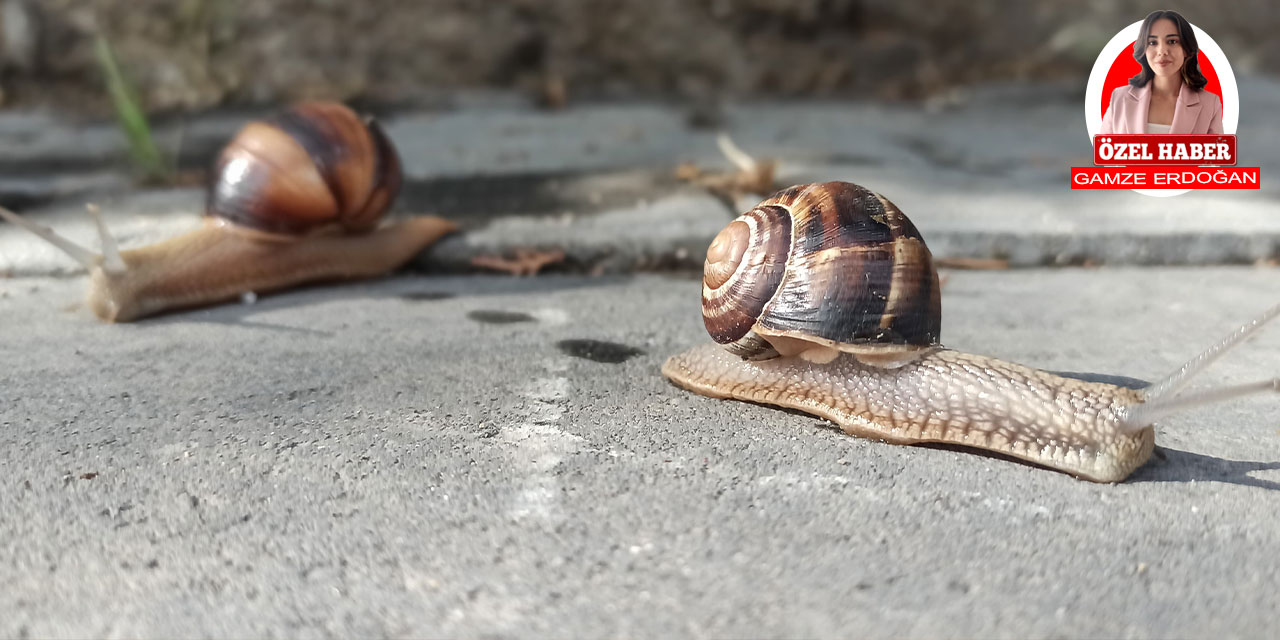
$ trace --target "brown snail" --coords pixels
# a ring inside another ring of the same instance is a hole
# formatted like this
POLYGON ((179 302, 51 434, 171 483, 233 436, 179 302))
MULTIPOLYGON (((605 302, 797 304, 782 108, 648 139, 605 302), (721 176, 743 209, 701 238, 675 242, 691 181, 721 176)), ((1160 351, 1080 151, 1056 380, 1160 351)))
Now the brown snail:
POLYGON ((169 310, 201 306, 313 282, 373 277, 393 270, 456 227, 444 219, 428 216, 410 218, 379 227, 380 219, 397 195, 402 181, 400 162, 394 147, 374 120, 362 118, 342 104, 317 102, 300 104, 276 116, 246 125, 219 155, 209 190, 204 224, 192 232, 149 246, 121 252, 93 208, 103 246, 99 255, 2 208, 0 217, 29 229, 63 251, 90 271, 88 306, 99 318, 111 322, 129 321, 169 310))
POLYGON ((856 184, 833 182, 792 187, 776 194, 730 223, 710 244, 704 268, 703 309, 705 326, 716 342, 670 357, 661 371, 681 387, 707 396, 737 399, 801 410, 837 422, 847 433, 902 444, 940 442, 997 452, 1098 482, 1119 482, 1146 461, 1154 449, 1153 421, 1179 409, 1253 393, 1280 390, 1280 378, 1176 396, 1192 377, 1280 313, 1280 304, 1236 331, 1158 383, 1139 389, 1077 379, 987 357, 950 350, 939 345, 940 309, 938 281, 930 253, 916 228, 890 201, 856 184))

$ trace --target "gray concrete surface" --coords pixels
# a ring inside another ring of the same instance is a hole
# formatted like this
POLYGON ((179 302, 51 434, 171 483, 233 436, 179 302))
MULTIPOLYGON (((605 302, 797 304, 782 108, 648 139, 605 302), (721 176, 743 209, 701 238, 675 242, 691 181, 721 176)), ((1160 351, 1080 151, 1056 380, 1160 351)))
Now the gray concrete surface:
MULTIPOLYGON (((0 224, 0 637, 349 636, 1255 637, 1269 635, 1280 611, 1280 532, 1270 516, 1280 505, 1280 414, 1275 397, 1244 400, 1171 417, 1157 428, 1158 455, 1124 485, 1097 486, 1026 465, 954 450, 898 447, 847 437, 816 417, 691 396, 657 373, 664 357, 705 340, 692 268, 732 212, 723 202, 672 177, 679 161, 724 168, 709 130, 690 127, 688 110, 668 104, 580 105, 544 113, 500 96, 463 97, 451 109, 386 118, 409 175, 396 215, 429 210, 459 221, 465 228, 416 260, 417 272, 369 283, 313 288, 121 326, 100 325, 79 303, 85 280, 70 259, 0 224), (533 279, 441 275, 470 269, 471 259, 524 248, 564 249, 567 260, 533 279)), ((753 154, 779 159, 779 183, 846 178, 882 192, 909 214, 939 257, 1003 258, 1024 270, 945 273, 943 338, 947 345, 1051 369, 1156 379, 1280 298, 1273 262, 1280 257, 1280 187, 1266 177, 1280 165, 1280 127, 1262 117, 1280 108, 1280 81, 1242 78, 1241 163, 1262 166, 1262 189, 1164 198, 1066 189, 1069 166, 1089 163, 1080 97, 1048 87, 989 87, 928 104, 744 103, 727 105, 718 122, 753 154), (1033 268, 1102 263, 1100 270, 1033 268)), ((28 114, 0 114, 0 199, 90 247, 96 244, 82 201, 98 201, 124 248, 155 242, 195 225, 203 197, 198 189, 136 190, 112 164, 123 152, 115 130, 28 114)), ((1276 376, 1280 330, 1274 330, 1214 367, 1197 388, 1276 376)), ((248 116, 224 114, 159 127, 162 140, 182 140, 184 158, 206 158, 248 116)))
MULTIPOLYGON (((1022 464, 951 450, 893 446, 843 435, 816 417, 690 395, 661 379, 657 368, 670 353, 706 341, 693 277, 442 277, 413 275, 348 286, 315 288, 123 326, 101 325, 75 303, 82 278, 0 278, 0 637, 671 637, 1261 637, 1273 634, 1280 604, 1280 420, 1275 397, 1238 401, 1169 418, 1157 428, 1158 455, 1123 485, 1099 486, 1022 464)), ((949 272, 944 289, 944 343, 1046 368, 1156 378, 1277 300, 1274 271, 1253 268, 1123 269, 949 272)), ((1198 387, 1275 376, 1280 331, 1272 331, 1215 366, 1198 387)))

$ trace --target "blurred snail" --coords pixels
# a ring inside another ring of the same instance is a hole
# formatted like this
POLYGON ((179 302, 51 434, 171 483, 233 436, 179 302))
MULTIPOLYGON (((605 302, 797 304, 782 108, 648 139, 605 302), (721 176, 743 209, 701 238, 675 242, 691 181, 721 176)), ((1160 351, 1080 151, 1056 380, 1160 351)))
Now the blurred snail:
POLYGON ((1148 459, 1154 449, 1154 421, 1177 410, 1252 393, 1280 390, 1280 378, 1175 396, 1196 374, 1280 313, 1280 304, 1233 333, 1161 381, 1140 389, 1072 378, 992 358, 945 349, 939 343, 941 321, 938 278, 931 255, 917 229, 892 202, 856 184, 835 182, 791 187, 772 196, 729 224, 710 244, 705 262, 702 301, 705 327, 718 345, 703 345, 669 358, 661 372, 680 386, 700 394, 792 408, 833 420, 849 433, 899 444, 941 442, 1001 453, 1096 482, 1120 482, 1148 459))
POLYGON ((382 217, 398 193, 403 178, 398 154, 379 126, 339 103, 303 103, 271 118, 246 125, 218 156, 208 193, 204 224, 194 231, 154 245, 121 252, 93 207, 103 251, 99 255, 2 208, 0 217, 24 227, 62 250, 90 271, 89 308, 107 322, 125 322, 173 309, 196 307, 313 282, 371 277, 390 272, 456 227, 446 220, 425 215, 379 226, 382 217))

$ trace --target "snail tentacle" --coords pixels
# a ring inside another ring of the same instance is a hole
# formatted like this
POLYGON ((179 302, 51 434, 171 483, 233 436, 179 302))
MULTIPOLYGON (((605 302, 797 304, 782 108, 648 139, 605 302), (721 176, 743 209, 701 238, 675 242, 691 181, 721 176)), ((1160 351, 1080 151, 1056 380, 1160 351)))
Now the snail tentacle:
POLYGON ((1186 395, 1178 395, 1192 380, 1219 359, 1248 340, 1270 322, 1280 316, 1280 303, 1235 330, 1161 380, 1142 390, 1143 403, 1130 408, 1121 426, 1128 430, 1138 429, 1151 424, 1157 419, 1185 409, 1255 394, 1276 391, 1280 391, 1280 378, 1276 378, 1238 385, 1220 387, 1186 395))
POLYGON ((102 249, 101 266, 105 273, 124 273, 126 267, 115 238, 106 225, 97 205, 91 203, 86 205, 86 209, 93 219, 99 236, 102 249))
POLYGON ((48 227, 34 222, 5 208, 0 207, 0 218, 25 229, 61 251, 85 268, 92 269, 99 266, 103 260, 103 256, 65 237, 48 227))
POLYGON ((1134 406, 1126 412, 1118 427, 1125 431, 1134 431, 1152 425, 1156 420, 1183 410, 1256 394, 1270 392, 1280 392, 1280 377, 1237 385, 1224 386, 1199 392, 1180 395, 1155 403, 1146 403, 1134 406))
POLYGON ((1270 322, 1280 316, 1280 303, 1268 309, 1257 317, 1241 326, 1188 361, 1176 370, 1147 388, 1146 392, 1148 401, 1154 402, 1164 398, 1171 397, 1182 389, 1198 375, 1219 359, 1249 339, 1270 322))

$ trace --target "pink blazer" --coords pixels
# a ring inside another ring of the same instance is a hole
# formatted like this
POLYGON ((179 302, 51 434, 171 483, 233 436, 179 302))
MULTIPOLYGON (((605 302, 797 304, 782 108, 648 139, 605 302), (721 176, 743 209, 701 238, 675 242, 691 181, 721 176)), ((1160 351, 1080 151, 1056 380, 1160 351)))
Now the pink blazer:
MULTIPOLYGON (((1191 89, 1183 82, 1178 96, 1170 129, 1170 134, 1222 134, 1222 106, 1218 96, 1208 91, 1191 89)), ((1152 82, 1144 87, 1135 87, 1126 84, 1113 91, 1109 107, 1103 119, 1100 134, 1144 134, 1147 120, 1152 82)))

